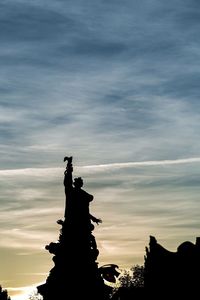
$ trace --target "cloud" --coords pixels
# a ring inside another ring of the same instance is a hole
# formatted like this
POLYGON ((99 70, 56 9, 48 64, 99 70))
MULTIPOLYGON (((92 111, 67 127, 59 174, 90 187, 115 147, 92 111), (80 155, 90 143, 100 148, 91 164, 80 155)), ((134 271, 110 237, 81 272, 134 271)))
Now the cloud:
MULTIPOLYGON (((184 159, 157 161, 119 163, 103 165, 77 166, 74 170, 78 176, 83 175, 86 187, 94 195, 96 200, 92 204, 91 209, 106 220, 103 226, 103 231, 110 228, 113 237, 114 236, 112 224, 117 224, 118 230, 125 221, 126 228, 131 227, 131 219, 138 220, 138 231, 140 226, 144 228, 160 222, 160 218, 170 220, 174 224, 173 218, 179 214, 182 221, 187 213, 196 219, 195 212, 198 206, 198 164, 200 160, 198 157, 184 159), (144 218, 146 218, 148 225, 145 223, 144 218)), ((52 229, 55 228, 53 236, 57 235, 55 227, 52 222, 61 217, 64 206, 64 192, 62 186, 63 177, 59 175, 63 173, 61 168, 34 169, 12 170, 1 170, 2 195, 3 205, 1 209, 1 220, 2 226, 1 231, 2 235, 6 237, 3 242, 4 244, 17 247, 23 244, 23 247, 38 247, 36 240, 40 241, 40 236, 44 235, 50 239, 52 235, 52 229)))
MULTIPOLYGON (((162 166, 182 164, 188 164, 199 163, 200 161, 200 157, 193 157, 191 158, 186 158, 170 160, 145 161, 139 161, 123 163, 98 164, 98 165, 77 166, 76 169, 77 172, 83 172, 83 174, 91 173, 92 174, 99 171, 103 172, 107 170, 124 169, 129 168, 140 167, 162 166)), ((62 168, 26 168, 24 169, 14 169, 0 170, 0 175, 2 176, 1 180, 6 177, 11 177, 13 180, 15 176, 34 176, 38 181, 40 177, 41 178, 45 178, 49 181, 50 180, 52 180, 62 172, 62 168)), ((32 196, 35 197, 35 195, 32 196)))
MULTIPOLYGON (((36 287, 34 285, 30 285, 30 286, 13 287, 7 287, 8 293, 12 298, 12 299, 17 300, 25 300, 31 296, 31 295, 35 295, 37 292, 36 287)), ((38 283, 38 285, 40 284, 42 283, 38 283)))
POLYGON ((93 169, 93 168, 97 169, 102 168, 102 169, 111 168, 122 168, 138 166, 148 166, 167 165, 180 164, 191 163, 200 162, 200 158, 198 157, 194 158, 190 158, 171 160, 152 161, 137 162, 119 163, 115 163, 102 165, 86 166, 85 168, 93 169))
MULTIPOLYGON (((32 274, 49 272, 49 255, 38 254, 44 245, 52 240, 57 240, 59 231, 55 221, 62 216, 65 203, 63 185, 63 156, 74 155, 74 175, 83 176, 86 188, 96 197, 90 209, 104 221, 95 231, 100 250, 100 263, 115 261, 124 267, 142 261, 149 234, 153 234, 169 248, 175 249, 178 243, 198 235, 199 230, 198 221, 200 144, 199 139, 199 26, 199 2, 192 0, 188 3, 180 0, 166 1, 151 0, 133 1, 82 1, 8 0, 0 4, 0 30, 2 38, 0 53, 1 62, 0 75, 0 111, 1 115, 0 128, 1 143, 0 147, 1 161, 0 179, 1 195, 1 255, 3 259, 17 255, 22 275, 27 273, 27 267, 32 274), (37 268, 29 263, 30 257, 40 262, 37 268), (5 247, 10 247, 12 253, 8 252, 5 247)), ((38 280, 35 274, 31 282, 38 280)), ((11 275, 13 266, 8 268, 11 275)))

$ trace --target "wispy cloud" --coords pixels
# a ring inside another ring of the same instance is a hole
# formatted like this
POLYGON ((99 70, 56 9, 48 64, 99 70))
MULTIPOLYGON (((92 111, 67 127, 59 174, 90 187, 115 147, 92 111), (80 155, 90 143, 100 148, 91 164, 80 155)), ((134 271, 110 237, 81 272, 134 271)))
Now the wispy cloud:
MULTIPOLYGON (((14 287, 7 287, 8 293, 12 298, 14 300, 26 300, 32 295, 36 294, 37 290, 36 291, 36 286, 32 285, 28 286, 14 287)), ((38 283, 38 285, 40 284, 42 283, 38 283)))
MULTIPOLYGON (((188 158, 169 160, 146 161, 131 162, 123 163, 98 164, 98 165, 77 166, 76 168, 77 172, 95 170, 103 170, 109 169, 132 168, 142 166, 142 167, 155 166, 161 166, 179 164, 186 164, 199 163, 200 161, 200 157, 191 157, 193 158, 188 158)), ((5 176, 15 176, 20 175, 24 176, 26 175, 28 176, 41 177, 45 176, 52 179, 54 178, 56 174, 60 174, 63 169, 61 168, 27 168, 23 169, 18 169, 0 170, 0 175, 5 176)))
POLYGON ((157 166, 179 164, 197 163, 200 162, 200 157, 195 157, 193 158, 188 158, 171 160, 167 160, 151 161, 136 162, 118 163, 107 164, 97 165, 86 166, 83 168, 92 169, 99 169, 121 168, 125 168, 143 166, 157 166))
MULTIPOLYGON (((114 251, 116 262, 126 265, 142 260, 148 234, 156 234, 169 247, 175 247, 181 240, 192 238, 199 233, 198 219, 200 143, 199 139, 200 121, 199 61, 200 63, 199 12, 200 4, 195 0, 186 1, 176 0, 107 1, 85 0, 70 1, 36 0, 32 1, 18 0, 8 0, 0 3, 0 31, 1 37, 0 62, 0 148, 1 164, 0 177, 1 199, 1 246, 0 251, 3 258, 6 281, 13 273, 13 268, 9 262, 16 253, 29 254, 33 257, 45 241, 57 238, 58 230, 54 221, 62 216, 65 203, 64 191, 62 183, 64 167, 62 159, 66 155, 74 155, 74 175, 84 176, 86 188, 94 194, 95 200, 91 207, 93 212, 103 218, 103 224, 95 229, 101 255, 101 261, 111 261, 114 251)), ((48 271, 48 258, 41 255, 36 257, 40 262, 38 271, 24 256, 27 265, 21 260, 22 273, 43 273, 42 266, 48 271)), ((16 255, 19 260, 23 255, 16 255)))

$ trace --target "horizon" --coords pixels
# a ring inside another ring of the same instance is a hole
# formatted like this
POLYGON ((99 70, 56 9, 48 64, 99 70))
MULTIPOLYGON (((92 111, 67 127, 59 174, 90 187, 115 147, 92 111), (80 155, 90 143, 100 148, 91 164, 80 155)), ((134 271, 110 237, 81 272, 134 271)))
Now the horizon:
MULTIPOLYGON (((181 243, 187 240, 195 243, 198 231, 198 189, 191 194, 191 188, 185 187, 185 181, 189 174, 194 177, 194 173, 198 171, 200 159, 196 157, 182 160, 133 162, 125 163, 78 166, 74 165, 74 177, 82 175, 84 182, 83 189, 93 194, 94 199, 90 206, 91 213, 103 219, 103 223, 95 226, 94 233, 100 253, 97 260, 100 266, 109 263, 116 263, 120 269, 128 269, 137 264, 143 265, 144 261, 145 249, 149 242, 149 236, 154 235, 159 243, 168 250, 174 252, 181 243), (171 190, 164 194, 161 193, 166 189, 166 185, 171 185, 171 190), (187 213, 196 217, 191 220, 187 218, 187 213), (189 194, 193 196, 188 203, 189 194), (180 203, 186 206, 180 208, 180 203), (132 205, 130 201, 133 194, 132 205), (167 199, 170 194, 171 199, 167 199), (155 214, 156 209, 159 213, 155 214)), ((35 199, 41 210, 37 210, 33 201, 30 208, 16 208, 10 218, 10 223, 16 224, 16 228, 8 229, 5 224, 4 234, 7 238, 6 242, 9 246, 4 257, 14 255, 7 252, 9 248, 17 256, 19 261, 16 270, 16 276, 32 277, 35 282, 35 287, 45 281, 52 266, 52 256, 44 249, 45 245, 58 239, 59 227, 56 223, 58 219, 63 218, 65 200, 63 183, 62 183, 64 167, 59 166, 58 168, 33 168, 9 170, 1 170, 1 181, 5 183, 9 181, 9 185, 14 185, 16 181, 20 186, 20 191, 13 191, 17 198, 21 198, 21 191, 34 183, 34 189, 37 193, 30 193, 29 201, 35 199), (26 272, 18 273, 24 258, 29 265, 24 270, 28 271, 31 266, 31 259, 36 260, 33 273, 26 272), (47 200, 50 207, 46 207, 47 200), (41 279, 36 282, 36 278, 41 279)), ((34 283, 29 286, 12 288, 2 284, 10 293, 15 295, 14 300, 25 299, 34 289, 34 283), (22 291, 24 296, 18 296, 22 291)), ((6 224, 8 220, 7 211, 5 209, 1 222, 6 224)), ((27 201, 27 190, 23 200, 27 201)))
POLYGON ((167 1, 151 0, 100 1, 92 0, 59 1, 47 0, 8 0, 1 3, 0 21, 1 25, 0 73, 1 86, 0 90, 1 134, 0 152, 1 156, 0 181, 1 190, 0 225, 0 284, 6 289, 13 300, 27 300, 27 293, 39 283, 44 282, 53 264, 52 257, 45 249, 45 245, 58 239, 59 227, 55 221, 63 218, 65 202, 63 175, 65 169, 64 156, 73 155, 74 175, 83 177, 85 190, 95 197, 89 210, 104 222, 95 227, 94 233, 100 253, 98 259, 99 264, 116 263, 121 269, 143 264, 145 251, 150 235, 155 236, 158 242, 173 253, 182 242, 187 240, 194 243, 200 232, 199 216, 200 146, 199 134, 200 130, 199 50, 200 46, 199 31, 199 3, 195 0, 171 0, 167 1))

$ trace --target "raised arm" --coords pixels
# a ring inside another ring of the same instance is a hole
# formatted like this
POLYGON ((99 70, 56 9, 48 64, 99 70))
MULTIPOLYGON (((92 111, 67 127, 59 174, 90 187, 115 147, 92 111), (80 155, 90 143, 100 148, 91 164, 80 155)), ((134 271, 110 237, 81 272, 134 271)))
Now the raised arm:
POLYGON ((64 162, 67 161, 67 164, 66 169, 64 173, 64 181, 63 183, 65 187, 65 189, 71 189, 72 187, 73 180, 72 177, 73 169, 72 160, 72 156, 70 157, 66 157, 68 156, 64 157, 64 162))

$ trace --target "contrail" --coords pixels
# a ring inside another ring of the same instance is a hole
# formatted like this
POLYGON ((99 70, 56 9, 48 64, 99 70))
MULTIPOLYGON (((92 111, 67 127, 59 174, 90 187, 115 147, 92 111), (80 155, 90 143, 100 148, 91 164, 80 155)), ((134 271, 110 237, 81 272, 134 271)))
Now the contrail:
POLYGON ((115 163, 107 164, 91 165, 83 167, 83 168, 92 169, 97 169, 104 168, 102 169, 117 168, 123 168, 139 166, 154 166, 165 165, 182 164, 195 163, 200 162, 200 157, 196 157, 194 158, 188 158, 172 160, 167 160, 149 161, 132 162, 122 163, 115 163))
MULTIPOLYGON (((189 158, 170 160, 163 160, 143 161, 135 162, 119 163, 101 164, 93 165, 81 166, 77 166, 76 169, 78 171, 91 171, 100 171, 107 170, 112 168, 116 169, 127 168, 135 167, 162 166, 169 165, 182 164, 186 164, 199 163, 200 161, 200 157, 195 157, 193 158, 189 158)), ((0 176, 13 176, 17 175, 38 176, 46 176, 51 177, 56 175, 54 174, 61 174, 59 173, 63 171, 63 168, 26 168, 22 169, 16 169, 4 170, 0 170, 0 176)))

